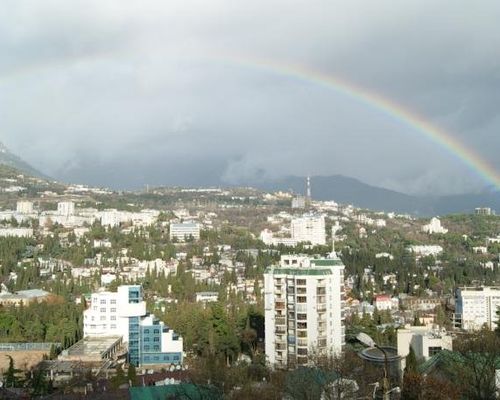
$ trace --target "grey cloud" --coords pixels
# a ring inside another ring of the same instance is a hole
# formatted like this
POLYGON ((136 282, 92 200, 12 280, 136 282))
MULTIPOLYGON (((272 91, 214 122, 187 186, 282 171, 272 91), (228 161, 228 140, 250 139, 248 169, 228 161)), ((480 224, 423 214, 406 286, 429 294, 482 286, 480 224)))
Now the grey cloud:
POLYGON ((301 64, 342 77, 387 97, 420 114, 468 144, 499 168, 500 164, 493 150, 499 147, 499 63, 500 34, 497 21, 500 5, 492 0, 474 4, 464 1, 277 1, 273 2, 189 1, 47 1, 10 1, 0 5, 0 137, 10 148, 43 171, 58 178, 118 187, 136 187, 145 184, 199 184, 234 183, 292 174, 342 174, 410 193, 475 191, 486 184, 459 161, 415 131, 371 107, 326 88, 253 65, 230 61, 242 55, 249 59, 271 59, 283 64, 301 64))

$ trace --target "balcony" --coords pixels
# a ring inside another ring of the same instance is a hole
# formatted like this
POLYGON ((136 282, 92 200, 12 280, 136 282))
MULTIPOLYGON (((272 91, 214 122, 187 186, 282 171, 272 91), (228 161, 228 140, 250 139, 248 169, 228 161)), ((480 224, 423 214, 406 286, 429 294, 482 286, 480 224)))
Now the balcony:
POLYGON ((295 307, 296 312, 299 313, 303 313, 307 312, 307 304, 297 304, 295 307))
POLYGON ((307 319, 307 314, 303 313, 298 313, 297 316, 297 320, 299 320, 306 321, 307 319))
POLYGON ((317 312, 326 312, 327 306, 326 308, 326 304, 319 304, 317 307, 317 312))
POLYGON ((286 344, 282 343, 276 343, 276 350, 286 350, 286 344))
POLYGON ((275 333, 278 334, 286 334, 286 329, 283 327, 276 327, 275 329, 275 333))
POLYGON ((284 317, 276 317, 275 320, 275 324, 278 325, 285 325, 286 323, 286 318, 284 317))
POLYGON ((276 302, 275 305, 275 309, 278 310, 284 310, 285 308, 285 303, 283 302, 276 302))

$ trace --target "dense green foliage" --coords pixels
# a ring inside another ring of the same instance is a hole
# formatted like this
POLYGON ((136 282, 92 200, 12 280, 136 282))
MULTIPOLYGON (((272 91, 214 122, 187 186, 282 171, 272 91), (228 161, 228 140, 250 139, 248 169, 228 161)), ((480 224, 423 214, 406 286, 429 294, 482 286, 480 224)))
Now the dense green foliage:
POLYGON ((0 341, 5 342, 51 342, 60 343, 63 348, 69 347, 82 337, 82 321, 83 317, 82 313, 83 309, 82 307, 56 299, 52 301, 37 303, 33 303, 28 306, 0 308, 0 341))

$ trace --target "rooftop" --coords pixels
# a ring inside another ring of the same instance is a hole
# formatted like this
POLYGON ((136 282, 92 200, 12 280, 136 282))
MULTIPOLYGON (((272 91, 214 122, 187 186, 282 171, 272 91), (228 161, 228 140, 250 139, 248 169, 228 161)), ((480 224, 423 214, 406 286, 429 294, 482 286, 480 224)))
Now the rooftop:
POLYGON ((112 347, 118 342, 122 340, 122 336, 105 336, 101 337, 86 337, 75 344, 61 353, 62 357, 91 357, 100 356, 107 351, 112 347))

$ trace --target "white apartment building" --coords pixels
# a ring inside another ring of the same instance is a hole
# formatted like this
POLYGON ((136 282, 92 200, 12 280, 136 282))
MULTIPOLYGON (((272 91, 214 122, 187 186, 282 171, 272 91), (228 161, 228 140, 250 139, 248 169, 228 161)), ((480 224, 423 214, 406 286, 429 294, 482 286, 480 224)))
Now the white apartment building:
POLYGON ((123 285, 118 287, 117 292, 98 292, 91 295, 90 307, 84 311, 84 336, 97 337, 122 336, 123 342, 128 344, 129 362, 137 366, 156 364, 182 364, 183 348, 183 339, 153 315, 146 312, 146 303, 143 299, 141 285, 123 285))
POLYGON ((430 223, 425 225, 422 227, 422 231, 431 234, 437 233, 444 234, 448 232, 448 229, 444 228, 441 224, 441 222, 438 217, 433 217, 430 222, 430 223))
POLYGON ((332 253, 331 258, 315 259, 304 256, 290 255, 282 256, 279 265, 267 267, 264 276, 265 318, 265 349, 268 362, 274 367, 283 367, 308 364, 311 356, 322 354, 335 354, 340 352, 345 342, 344 309, 344 265, 336 255, 332 253))
POLYGON ((260 234, 260 239, 264 244, 277 246, 282 245, 292 247, 296 246, 298 242, 294 239, 289 237, 275 237, 272 231, 268 229, 264 229, 260 234))
POLYGON ((17 213, 24 214, 33 214, 34 210, 33 207, 33 203, 29 201, 18 201, 16 205, 16 209, 17 213))
POLYGON ((179 241, 184 241, 191 236, 194 240, 199 240, 200 236, 200 224, 196 223, 171 223, 169 233, 170 240, 173 240, 174 238, 179 241))
POLYGON ((27 238, 33 236, 33 229, 31 228, 13 228, 9 227, 7 228, 0 228, 0 237, 23 237, 27 238))
POLYGON ((291 206, 294 209, 304 209, 306 206, 306 199, 304 196, 298 195, 292 199, 291 206))
POLYGON ((218 292, 196 292, 196 302, 208 303, 209 302, 217 302, 219 296, 218 292))
POLYGON ((307 215, 302 217, 292 219, 291 224, 291 232, 292 238, 298 242, 309 242, 313 245, 322 245, 326 244, 325 220, 324 216, 307 215))
POLYGON ((69 201, 65 202, 59 202, 57 205, 57 213, 58 215, 69 216, 74 215, 75 211, 75 205, 72 201, 69 201))
POLYGON ((417 256, 431 256, 429 255, 435 256, 439 255, 443 250, 442 246, 438 245, 411 245, 413 246, 408 246, 407 249, 408 250, 412 252, 417 256))
POLYGON ((455 298, 456 309, 455 314, 455 324, 465 330, 477 330, 485 325, 490 329, 496 329, 498 317, 496 313, 500 306, 500 287, 462 287, 456 289, 455 298))

